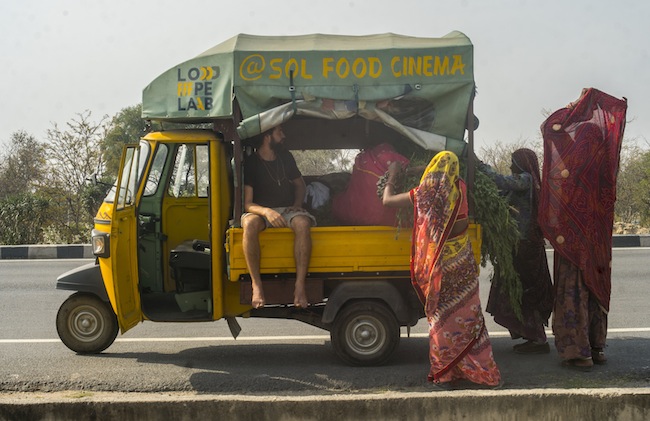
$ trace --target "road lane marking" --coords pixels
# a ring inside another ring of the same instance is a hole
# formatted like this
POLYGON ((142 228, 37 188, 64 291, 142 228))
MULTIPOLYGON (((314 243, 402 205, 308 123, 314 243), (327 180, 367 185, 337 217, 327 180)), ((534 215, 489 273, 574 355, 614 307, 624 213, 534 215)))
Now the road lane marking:
MULTIPOLYGON (((145 338, 117 338, 115 342, 133 343, 140 342, 223 342, 250 341, 267 341, 265 342, 280 341, 311 340, 330 340, 329 335, 311 335, 297 336, 259 336, 251 337, 241 336, 236 339, 229 337, 195 337, 145 338)), ((0 344, 16 344, 39 343, 61 343, 60 339, 0 339, 0 344)), ((613 333, 645 333, 650 332, 650 328, 616 328, 608 330, 608 334, 613 333)), ((489 332, 489 335, 493 337, 508 337, 511 335, 506 331, 489 332)), ((424 338, 428 337, 428 333, 411 333, 410 338, 424 338)), ((409 336, 405 333, 401 333, 401 337, 406 338, 409 336)), ((552 336, 552 331, 548 330, 547 335, 552 336)))

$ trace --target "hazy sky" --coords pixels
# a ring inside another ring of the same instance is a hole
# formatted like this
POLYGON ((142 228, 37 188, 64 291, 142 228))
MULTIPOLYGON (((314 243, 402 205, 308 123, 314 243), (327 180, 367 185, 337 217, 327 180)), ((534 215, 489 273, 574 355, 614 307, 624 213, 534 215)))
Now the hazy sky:
POLYGON ((650 0, 605 1, 601 0, 367 0, 274 0, 182 0, 20 0, 0 3, 0 51, 2 75, 0 79, 0 142, 7 142, 13 132, 23 130, 44 141, 47 129, 55 123, 62 127, 79 113, 89 109, 97 122, 103 115, 113 116, 123 108, 141 102, 142 88, 164 71, 239 33, 262 35, 286 35, 321 33, 361 35, 390 32, 409 36, 440 37, 454 30, 464 32, 474 44, 474 70, 478 93, 474 109, 481 122, 476 134, 476 150, 496 141, 509 142, 525 139, 537 140, 545 110, 553 111, 576 99, 583 87, 594 87, 615 96, 628 98, 626 139, 634 139, 650 147, 650 31, 647 27, 650 16, 650 0))

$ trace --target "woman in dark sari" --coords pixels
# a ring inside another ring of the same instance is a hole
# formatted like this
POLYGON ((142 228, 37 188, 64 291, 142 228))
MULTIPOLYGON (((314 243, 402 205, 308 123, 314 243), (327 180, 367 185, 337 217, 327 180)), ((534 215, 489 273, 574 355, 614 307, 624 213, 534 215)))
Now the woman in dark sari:
POLYGON ((427 380, 448 387, 457 380, 465 379, 477 384, 493 387, 502 385, 499 370, 493 358, 492 349, 480 304, 477 263, 474 257, 467 229, 468 225, 467 193, 464 181, 459 176, 459 161, 453 152, 444 151, 439 153, 432 159, 421 178, 419 186, 406 193, 394 194, 394 183, 399 167, 393 164, 389 167, 389 175, 383 195, 383 202, 385 206, 402 207, 414 206, 414 221, 412 244, 411 275, 413 285, 423 305, 429 325, 429 352, 431 367, 427 380))
POLYGON ((496 270, 492 282, 486 310, 493 315, 496 323, 508 329, 513 340, 522 338, 526 341, 513 346, 514 352, 522 354, 534 354, 549 353, 550 349, 545 331, 553 306, 553 291, 543 235, 537 220, 540 187, 541 189, 539 164, 536 154, 530 149, 523 148, 515 151, 511 157, 511 176, 498 174, 485 164, 478 167, 495 182, 500 192, 507 198, 514 217, 518 224, 520 236, 518 247, 513 256, 513 264, 522 286, 521 319, 516 314, 509 299, 509 294, 499 276, 500 272, 496 270))

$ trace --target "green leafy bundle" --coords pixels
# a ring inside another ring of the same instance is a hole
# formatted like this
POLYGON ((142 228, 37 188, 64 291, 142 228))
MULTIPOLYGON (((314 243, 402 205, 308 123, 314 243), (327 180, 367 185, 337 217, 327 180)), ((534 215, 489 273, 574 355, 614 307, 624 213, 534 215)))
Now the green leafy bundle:
POLYGON ((482 228, 481 266, 485 267, 488 259, 492 265, 494 272, 492 273, 491 282, 495 282, 495 273, 499 274, 498 281, 502 282, 516 316, 521 320, 521 306, 522 288, 519 275, 514 268, 513 261, 513 256, 518 247, 519 237, 517 222, 510 214, 509 207, 506 199, 500 195, 496 184, 487 175, 480 171, 475 171, 474 189, 471 193, 475 205, 474 214, 476 222, 480 224, 482 228))

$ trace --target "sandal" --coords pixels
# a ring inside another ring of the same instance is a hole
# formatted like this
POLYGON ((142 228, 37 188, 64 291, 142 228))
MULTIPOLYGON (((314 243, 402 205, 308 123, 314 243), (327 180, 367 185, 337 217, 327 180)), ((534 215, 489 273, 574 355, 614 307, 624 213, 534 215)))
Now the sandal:
POLYGON ((502 379, 500 379, 499 383, 495 385, 491 386, 489 386, 489 389, 496 390, 502 389, 505 383, 506 382, 502 379))
POLYGON ((550 346, 548 342, 540 344, 533 341, 529 341, 522 344, 513 347, 515 353, 522 354, 546 354, 550 353, 550 346))
POLYGON ((587 372, 591 371, 593 367, 593 362, 591 358, 586 359, 579 358, 575 359, 571 359, 562 361, 562 366, 568 368, 580 371, 587 372))
POLYGON ((607 358, 604 353, 603 348, 592 348, 591 352, 593 363, 600 365, 602 365, 606 364, 607 360, 607 358))
POLYGON ((449 391, 454 390, 454 387, 451 382, 432 382, 433 390, 436 391, 449 391))

